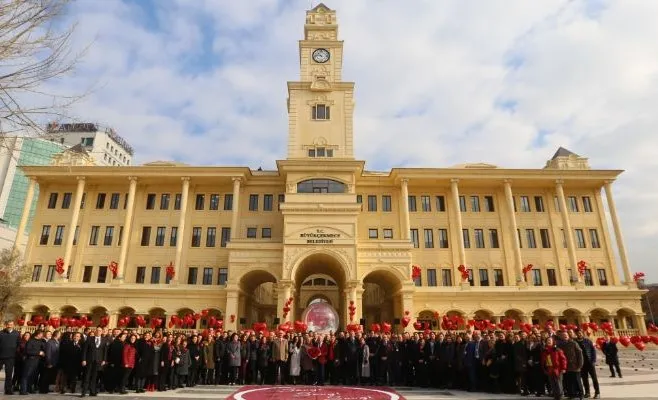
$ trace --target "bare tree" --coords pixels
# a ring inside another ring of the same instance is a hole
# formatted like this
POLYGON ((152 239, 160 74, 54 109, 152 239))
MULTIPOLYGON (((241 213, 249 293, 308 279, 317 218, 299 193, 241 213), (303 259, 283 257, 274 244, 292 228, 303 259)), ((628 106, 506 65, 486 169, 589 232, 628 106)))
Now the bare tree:
POLYGON ((9 310, 11 306, 21 304, 26 296, 24 285, 29 280, 29 273, 19 251, 15 249, 3 249, 0 253, 0 322, 9 310))
POLYGON ((49 93, 48 84, 72 72, 82 53, 72 54, 71 38, 76 24, 63 28, 58 26, 71 0, 0 0, 0 140, 9 135, 37 135, 43 132, 46 120, 59 118, 69 106, 82 96, 49 93))

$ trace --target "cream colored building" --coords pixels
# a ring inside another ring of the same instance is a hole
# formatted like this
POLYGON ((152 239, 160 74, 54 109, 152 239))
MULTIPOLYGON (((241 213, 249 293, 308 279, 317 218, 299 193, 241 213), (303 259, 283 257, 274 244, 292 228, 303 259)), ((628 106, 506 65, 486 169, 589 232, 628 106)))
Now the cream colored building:
POLYGON ((397 322, 408 310, 413 319, 432 320, 435 312, 498 320, 509 316, 524 322, 557 322, 614 321, 618 329, 644 329, 639 290, 633 282, 610 186, 622 171, 590 169, 586 159, 561 148, 543 169, 506 169, 487 164, 471 164, 448 168, 397 168, 382 172, 367 171, 364 161, 354 159, 353 141, 354 83, 342 81, 343 42, 339 40, 335 12, 321 4, 307 12, 303 41, 299 41, 300 80, 288 83, 288 154, 273 171, 257 171, 244 167, 205 167, 164 162, 122 167, 68 165, 65 161, 53 166, 23 168, 31 179, 30 194, 39 185, 38 208, 27 246, 26 261, 33 273, 29 300, 14 309, 30 317, 38 313, 51 315, 92 314, 96 320, 107 312, 113 325, 122 314, 169 315, 210 310, 224 318, 226 329, 250 326, 254 321, 282 322, 285 299, 294 298, 293 309, 285 320, 297 320, 310 302, 325 301, 335 308, 345 326, 350 300, 356 304, 355 320, 397 322), (61 277, 54 271, 55 259, 62 257, 69 268, 61 277), (461 264, 472 270, 471 279, 462 281, 458 268, 461 264), (421 267, 421 279, 411 280, 413 265, 421 267), (118 275, 114 280, 107 265, 118 262, 118 275), (583 275, 576 272, 580 259, 589 265, 583 275), (174 265, 175 277, 167 280, 166 266, 174 265), (534 266, 525 280, 521 269, 530 263, 534 266), (618 275, 617 253, 623 274, 618 275))

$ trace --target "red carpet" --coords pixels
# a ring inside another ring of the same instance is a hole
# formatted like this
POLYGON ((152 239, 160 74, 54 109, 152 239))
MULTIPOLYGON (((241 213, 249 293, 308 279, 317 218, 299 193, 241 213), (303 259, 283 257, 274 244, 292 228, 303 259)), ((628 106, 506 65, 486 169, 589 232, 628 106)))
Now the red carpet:
POLYGON ((403 400, 404 398, 392 389, 384 387, 352 387, 330 386, 244 386, 227 398, 229 400, 287 400, 306 399, 323 400, 327 399, 336 400, 403 400))

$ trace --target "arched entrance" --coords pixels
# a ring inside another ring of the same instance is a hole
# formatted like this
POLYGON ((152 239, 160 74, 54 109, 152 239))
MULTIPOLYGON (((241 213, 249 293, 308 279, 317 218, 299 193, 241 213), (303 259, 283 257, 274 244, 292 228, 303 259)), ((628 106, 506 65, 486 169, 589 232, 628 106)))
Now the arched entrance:
POLYGON ((401 282, 397 276, 392 272, 380 269, 371 272, 364 276, 363 281, 364 290, 362 302, 363 317, 366 323, 366 330, 373 323, 377 323, 388 322, 394 325, 395 319, 403 315, 402 304, 402 296, 398 293, 401 288, 401 282))
POLYGON ((253 270, 243 275, 240 280, 240 287, 245 297, 239 302, 240 308, 239 313, 240 319, 237 323, 238 327, 245 328, 250 328, 254 322, 265 322, 269 327, 274 325, 275 318, 277 317, 276 302, 276 295, 275 286, 277 281, 276 277, 269 272, 262 270, 253 270))
POLYGON ((337 311, 340 328, 344 327, 348 317, 342 312, 347 306, 344 290, 346 286, 347 277, 342 263, 332 255, 325 253, 314 253, 303 259, 293 271, 292 277, 294 288, 292 296, 294 299, 291 314, 291 320, 301 320, 307 307, 320 303, 320 299, 337 311))

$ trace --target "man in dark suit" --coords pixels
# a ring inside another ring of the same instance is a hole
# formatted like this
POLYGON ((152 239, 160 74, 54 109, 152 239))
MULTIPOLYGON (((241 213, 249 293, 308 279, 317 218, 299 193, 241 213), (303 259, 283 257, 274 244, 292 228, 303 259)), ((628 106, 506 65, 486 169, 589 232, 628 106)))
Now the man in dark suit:
POLYGON ((43 331, 37 330, 27 342, 25 347, 23 367, 20 385, 20 395, 26 395, 29 393, 34 393, 33 389, 33 385, 41 358, 45 356, 45 346, 43 340, 43 331))
POLYGON ((7 321, 5 329, 0 332, 0 368, 1 370, 4 366, 6 378, 5 376, 4 395, 13 395, 12 382, 15 358, 16 357, 16 353, 20 338, 20 334, 14 328, 14 321, 7 321))
POLYGON ((82 366, 85 371, 81 397, 85 397, 87 390, 91 396, 97 396, 97 388, 98 372, 106 363, 108 350, 107 346, 107 342, 103 337, 103 330, 99 326, 95 332, 91 332, 87 339, 82 346, 82 366))

